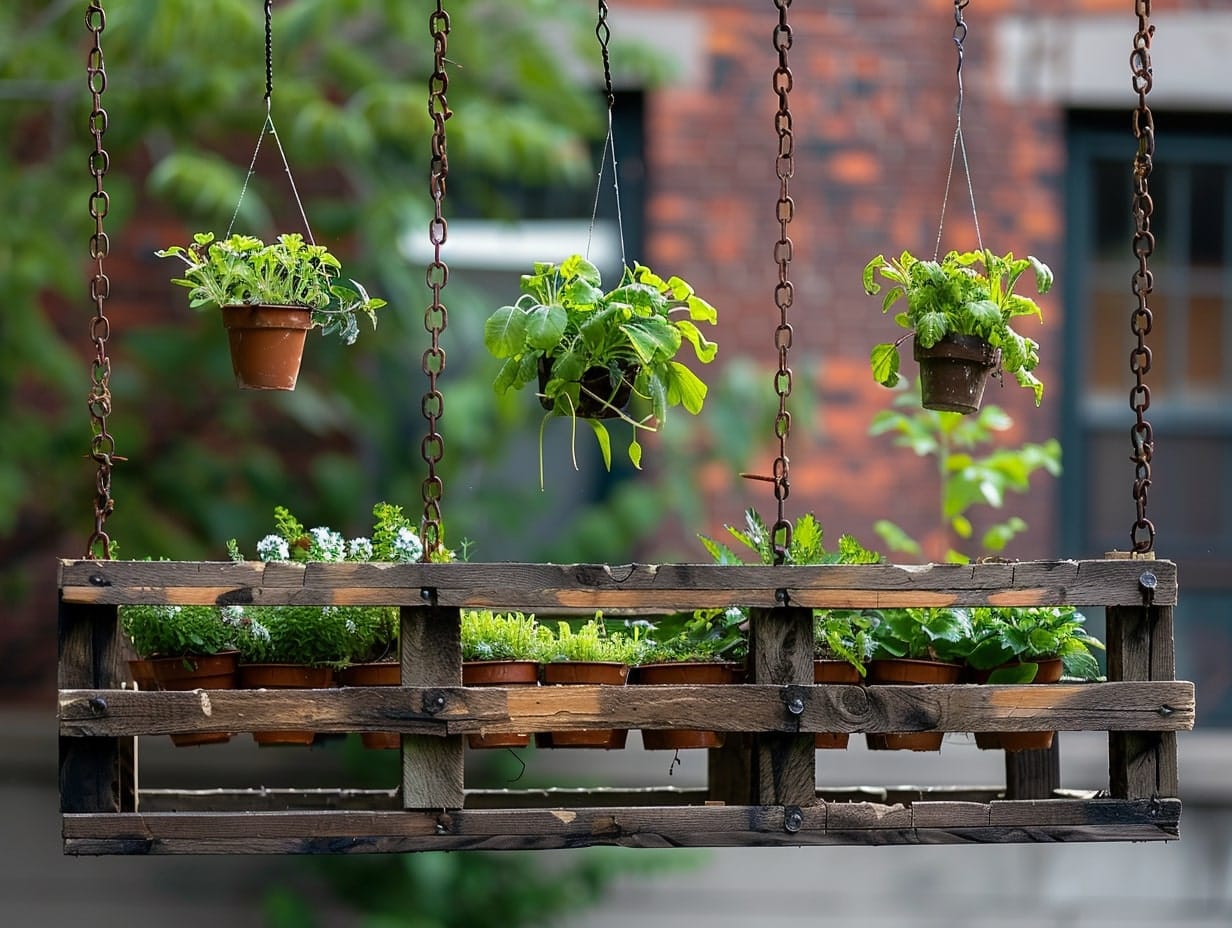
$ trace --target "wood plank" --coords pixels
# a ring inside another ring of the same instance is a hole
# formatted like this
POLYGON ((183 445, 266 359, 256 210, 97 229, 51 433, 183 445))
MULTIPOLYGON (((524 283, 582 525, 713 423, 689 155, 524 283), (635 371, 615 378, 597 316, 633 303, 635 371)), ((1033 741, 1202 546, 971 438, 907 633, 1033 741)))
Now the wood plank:
MULTIPOLYGON (((810 729, 801 728, 801 720, 813 681, 813 635, 812 610, 789 607, 776 609, 755 609, 751 611, 748 664, 754 683, 779 685, 778 725, 769 732, 754 737, 752 753, 751 783, 756 801, 762 805, 804 806, 813 801, 816 781, 814 740, 810 729)), ((721 691, 726 687, 710 688, 721 691)))
MULTIPOLYGON (((68 602, 119 604, 158 602, 240 604, 325 604, 422 605, 425 589, 439 606, 478 607, 547 611, 559 608, 656 611, 726 605, 872 608, 898 606, 995 605, 1133 605, 1140 602, 1139 581, 1145 568, 1138 560, 1065 560, 1001 564, 728 566, 713 565, 455 564, 303 564, 204 562, 61 561, 61 596, 68 602)), ((1155 604, 1172 605, 1176 600, 1176 565, 1169 561, 1152 561, 1148 567, 1156 577, 1155 604)))
POLYGON ((1179 833, 1180 801, 1050 800, 1030 803, 994 802, 980 808, 948 802, 938 809, 858 803, 819 803, 797 809, 769 806, 636 807, 369 812, 73 814, 62 817, 67 854, 343 853, 402 852, 430 850, 561 848, 606 844, 633 847, 984 843, 1175 839, 1179 833))
POLYGON ((1049 798, 1060 786, 1060 759, 1059 755, 1060 735, 1054 733, 1052 746, 1046 750, 1005 751, 1006 787, 1007 798, 1021 800, 1049 798))
MULTIPOLYGON (((460 610, 421 606, 401 609, 401 679, 404 687, 420 688, 417 705, 419 710, 435 718, 447 705, 446 696, 432 691, 438 687, 458 687, 462 679, 462 665, 460 631, 461 619, 460 610)), ((464 746, 461 734, 444 737, 438 735, 408 734, 403 737, 403 801, 407 809, 436 809, 461 808, 464 800, 464 746)))
POLYGON ((1182 681, 1007 686, 946 685, 920 686, 765 685, 620 687, 614 686, 466 687, 452 686, 351 687, 322 690, 146 692, 123 690, 64 690, 59 697, 60 733, 68 737, 123 736, 191 731, 249 731, 272 727, 330 732, 394 731, 440 738, 479 731, 508 732, 616 727, 793 733, 820 731, 872 732, 926 730, 956 731, 1075 730, 1166 731, 1189 730, 1193 724, 1193 684, 1182 681), (789 711, 792 700, 802 703, 799 716, 789 711))

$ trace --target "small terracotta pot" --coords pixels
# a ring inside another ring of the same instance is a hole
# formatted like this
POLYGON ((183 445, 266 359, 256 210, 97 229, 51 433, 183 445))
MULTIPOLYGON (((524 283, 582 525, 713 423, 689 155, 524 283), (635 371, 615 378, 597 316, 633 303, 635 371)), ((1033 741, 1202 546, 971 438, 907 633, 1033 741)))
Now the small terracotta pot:
MULTIPOLYGON (((1032 731, 1030 732, 977 732, 974 737, 977 747, 984 750, 1022 751, 1027 750, 1046 750, 1051 748, 1054 738, 1054 731, 1032 731)), ((1059 682, 1063 673, 1063 664, 1061 658, 1046 658, 1028 662, 1037 664, 1038 668, 1032 684, 1051 684, 1059 682)), ((1018 666, 1024 662, 1016 661, 985 671, 972 671, 971 676, 972 682, 986 684, 989 676, 996 670, 1018 666)))
MULTIPOLYGON (((169 691, 190 691, 196 689, 231 689, 235 687, 239 652, 230 651, 214 655, 207 655, 153 658, 148 661, 154 680, 154 688, 169 691)), ((175 746, 192 746, 228 742, 232 734, 225 732, 171 733, 170 738, 175 746)))
MULTIPOLYGON (((327 688, 333 683, 333 669, 329 667, 313 667, 301 665, 272 663, 268 664, 241 664, 239 670, 239 684, 242 689, 318 689, 327 688)), ((310 731, 279 730, 253 732, 253 739, 259 745, 291 744, 310 745, 315 739, 315 733, 310 731)))
POLYGON ((999 366, 1002 352, 980 337, 961 335, 947 335, 930 348, 922 348, 917 338, 913 340, 913 356, 920 366, 921 389, 921 401, 924 408, 968 414, 979 410, 988 375, 999 366))
POLYGON ((221 308, 223 324, 227 331, 234 375, 239 388, 258 390, 293 390, 296 384, 307 333, 311 326, 311 313, 308 308, 297 306, 231 305, 221 308))
MULTIPOLYGON (((826 659, 814 661, 814 684, 835 684, 858 685, 863 682, 858 670, 848 662, 841 660, 826 659)), ((843 732, 833 733, 817 732, 815 736, 815 749, 847 749, 849 742, 849 733, 843 732)))
MULTIPOLYGON (((467 686, 536 686, 539 681, 539 664, 533 661, 494 660, 490 661, 465 661, 462 666, 463 684, 467 686)), ((468 734, 468 745, 474 749, 519 748, 528 746, 530 742, 529 734, 516 733, 468 734)))
MULTIPOLYGON (((620 382, 613 388, 609 371, 603 367, 594 367, 587 370, 579 381, 581 388, 575 413, 578 418, 597 419, 618 418, 627 406, 632 393, 632 385, 639 372, 637 367, 622 369, 620 382)), ((538 380, 541 394, 551 378, 551 364, 549 359, 540 357, 538 367, 538 380)), ((540 404, 549 411, 554 408, 554 401, 541 395, 540 404)))
MULTIPOLYGON (((730 663, 720 662, 671 662, 641 665, 633 670, 630 681, 637 685, 726 685, 734 681, 730 663)), ((647 750, 669 750, 703 748, 707 749, 721 747, 724 742, 724 733, 702 730, 678 729, 652 730, 642 729, 643 747, 647 750)))
MULTIPOLYGON (((396 661, 378 661, 352 664, 336 672, 336 681, 343 686, 399 686, 401 680, 400 663, 396 661)), ((360 733, 361 741, 365 748, 371 749, 394 750, 401 748, 401 735, 396 732, 365 732, 360 733)))
MULTIPOLYGON (((543 664, 543 684, 548 685, 625 685, 630 670, 626 665, 608 662, 582 662, 564 661, 543 664)), ((535 740, 537 746, 543 748, 579 748, 624 749, 627 738, 627 729, 581 729, 565 731, 553 731, 536 733, 535 740)))
MULTIPOLYGON (((911 685, 950 684, 958 682, 962 670, 961 665, 943 662, 909 659, 872 660, 868 665, 868 683, 886 685, 911 685)), ((869 733, 865 736, 869 750, 894 750, 937 751, 941 749, 944 732, 907 732, 903 733, 869 733)))
POLYGON ((149 691, 156 690, 158 686, 154 672, 152 659, 129 659, 128 664, 130 677, 140 691, 149 691))

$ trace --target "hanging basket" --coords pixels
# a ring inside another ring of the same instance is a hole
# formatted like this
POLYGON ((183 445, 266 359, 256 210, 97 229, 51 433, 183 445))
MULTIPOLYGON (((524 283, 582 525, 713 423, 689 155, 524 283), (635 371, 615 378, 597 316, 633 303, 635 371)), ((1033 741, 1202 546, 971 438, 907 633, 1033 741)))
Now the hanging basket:
MULTIPOLYGON (((632 392, 633 383, 639 372, 638 367, 620 368, 620 381, 613 387, 611 372, 605 367, 590 367, 579 380, 580 388, 575 417, 589 419, 603 419, 618 418, 628 405, 632 392)), ((540 357, 538 364, 538 377, 541 406, 550 411, 555 407, 555 400, 543 395, 551 376, 552 366, 550 358, 540 357)))
POLYGON ((294 390, 296 383, 307 333, 311 325, 311 311, 305 307, 261 305, 233 305, 221 307, 222 319, 228 334, 233 370, 240 389, 265 390, 294 390))
POLYGON ((913 355, 920 368, 922 406, 927 409, 968 414, 979 410, 988 375, 1000 365, 1002 351, 977 336, 947 335, 930 348, 922 348, 917 337, 913 340, 913 355))

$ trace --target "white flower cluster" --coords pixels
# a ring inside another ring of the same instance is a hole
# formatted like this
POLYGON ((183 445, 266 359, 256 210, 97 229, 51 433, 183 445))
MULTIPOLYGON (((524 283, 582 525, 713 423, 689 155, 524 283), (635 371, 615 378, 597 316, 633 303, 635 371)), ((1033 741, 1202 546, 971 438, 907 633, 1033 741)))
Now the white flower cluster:
POLYGON ((251 621, 250 632, 254 638, 266 642, 270 641, 270 633, 268 628, 255 619, 251 621))
POLYGON ((423 552, 422 543, 417 534, 410 528, 403 527, 398 530, 392 544, 394 560, 404 562, 411 562, 419 560, 423 552))
POLYGON ((223 622, 229 625, 238 626, 242 623, 245 617, 243 607, 238 605, 228 605, 220 608, 220 616, 223 622))
POLYGON ((346 542, 340 533, 327 527, 317 527, 310 530, 313 541, 312 553, 315 559, 326 562, 338 562, 344 560, 346 556, 346 542))
POLYGON ((347 559, 355 561, 369 561, 373 556, 374 552, 373 545, 370 539, 366 537, 359 537, 349 540, 348 547, 347 559))
POLYGON ((281 561, 289 559, 290 553, 287 541, 279 535, 268 534, 258 542, 256 548, 258 556, 262 561, 281 561))

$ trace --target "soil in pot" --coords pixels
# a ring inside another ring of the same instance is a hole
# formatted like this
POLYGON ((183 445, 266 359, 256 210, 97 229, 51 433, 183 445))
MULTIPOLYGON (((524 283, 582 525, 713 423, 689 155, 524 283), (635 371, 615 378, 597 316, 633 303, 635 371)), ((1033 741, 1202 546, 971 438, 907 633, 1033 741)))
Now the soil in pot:
MULTIPOLYGON (((632 385, 638 374, 638 368, 620 369, 620 381, 614 387, 609 369, 602 367, 592 367, 585 372, 581 379, 576 416, 580 418, 597 419, 617 418, 626 409, 632 393, 632 385)), ((540 357, 538 367, 538 378, 541 395, 551 379, 551 361, 540 357)), ((550 410, 554 407, 554 401, 542 395, 539 400, 544 408, 550 410)))
POLYGON ((307 308, 295 306, 234 305, 221 308, 223 325, 227 329, 233 369, 237 384, 241 389, 264 390, 293 390, 296 384, 307 333, 311 326, 311 313, 307 308))
MULTIPOLYGON (((536 686, 539 680, 539 664, 533 661, 465 661, 462 668, 464 686, 536 686)), ((514 733, 468 734, 468 745, 474 749, 519 748, 529 746, 530 734, 514 733)))
MULTIPOLYGON (((196 689, 233 689, 236 685, 238 652, 232 651, 213 655, 154 658, 149 661, 156 688, 169 691, 190 691, 196 689)), ((192 746, 228 742, 232 734, 225 732, 173 733, 170 737, 175 746, 192 746)))
MULTIPOLYGON (((863 682, 858 670, 848 662, 840 660, 826 659, 814 661, 814 684, 837 684, 858 685, 863 682)), ((849 742, 849 733, 843 732, 830 733, 819 732, 815 734, 815 749, 847 749, 849 742)))
POLYGON ((913 355, 920 368, 922 406, 927 409, 968 414, 979 410, 988 376, 1000 365, 1001 351, 979 337, 962 335, 947 335, 930 348, 921 348, 918 339, 913 339, 913 355))
MULTIPOLYGON (((907 659, 872 660, 868 665, 868 683, 886 685, 908 685, 949 684, 958 682, 961 671, 961 665, 935 661, 907 659)), ((870 733, 866 735, 867 745, 870 750, 893 750, 940 751, 944 732, 905 732, 901 733, 870 733)))
MULTIPOLYGON (((400 664, 393 660, 352 664, 338 671, 335 676, 338 683, 343 686, 399 686, 401 681, 400 664)), ((372 749, 394 750, 401 748, 401 735, 396 732, 365 731, 360 733, 361 741, 365 748, 372 749)))
MULTIPOLYGON (((1044 750, 1051 748, 1054 738, 1054 731, 1025 731, 1023 732, 979 732, 974 735, 977 747, 984 750, 1003 750, 1007 751, 1044 750)), ((1063 671, 1063 665, 1060 658, 1048 658, 1030 662, 1037 664, 1038 669, 1031 684, 1052 684, 1060 681, 1063 671)), ((1011 668, 1023 662, 1013 662, 991 670, 971 672, 972 682, 984 684, 994 670, 1011 668)))
MULTIPOLYGON (((329 667, 313 667, 291 664, 242 664, 239 669, 239 687, 249 689, 318 689, 327 688, 333 684, 333 669, 329 667)), ((315 733, 310 731, 279 730, 253 732, 253 740, 261 746, 282 744, 311 745, 315 739, 315 733)))
MULTIPOLYGON (((582 662, 560 661, 543 665, 543 685, 625 685, 630 670, 626 665, 607 662, 582 662)), ((581 729, 577 730, 540 732, 535 735, 536 746, 543 748, 579 748, 624 749, 627 738, 627 729, 581 729)))
MULTIPOLYGON (((733 682, 732 664, 725 662, 678 662, 647 664, 635 668, 631 675, 631 682, 638 685, 725 685, 733 682)), ((700 748, 718 748, 724 744, 724 734, 719 732, 687 729, 662 730, 642 729, 643 747, 648 750, 670 750, 700 748)))

